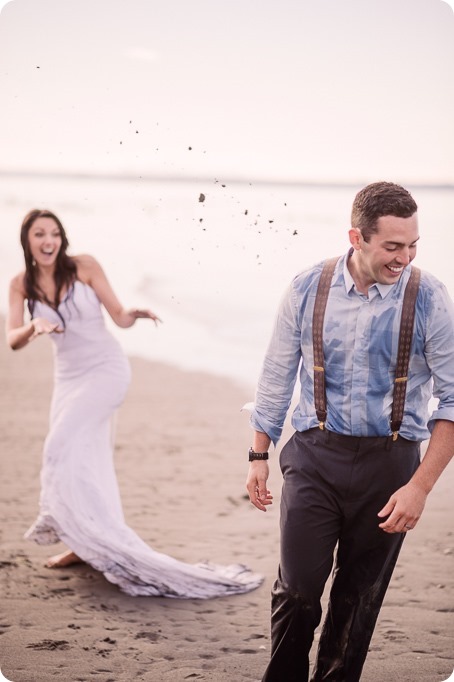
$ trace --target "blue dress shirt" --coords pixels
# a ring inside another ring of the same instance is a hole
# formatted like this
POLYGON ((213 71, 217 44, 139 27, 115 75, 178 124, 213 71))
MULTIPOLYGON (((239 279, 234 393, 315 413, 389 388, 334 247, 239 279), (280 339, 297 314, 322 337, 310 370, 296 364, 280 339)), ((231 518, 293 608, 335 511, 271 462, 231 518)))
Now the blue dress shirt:
MULTIPOLYGON (((325 375, 327 403, 327 429, 342 434, 357 436, 386 436, 391 434, 390 421, 401 314, 404 290, 410 274, 410 265, 405 269, 396 285, 387 285, 376 283, 369 287, 368 297, 357 290, 347 267, 349 252, 338 261, 333 278, 325 314, 324 337, 325 375)), ((299 432, 318 426, 314 403, 313 371, 312 318, 316 293, 323 262, 305 271, 294 278, 281 303, 257 388, 255 406, 251 416, 251 427, 267 434, 275 444, 280 438, 284 421, 291 402, 299 369, 300 390, 298 403, 292 415, 292 426, 299 432)), ((416 307, 415 323, 404 416, 399 434, 409 440, 420 441, 428 439, 435 419, 454 420, 454 307, 444 285, 428 273, 422 272, 416 307), (429 418, 428 403, 432 395, 439 399, 438 407, 429 418)))

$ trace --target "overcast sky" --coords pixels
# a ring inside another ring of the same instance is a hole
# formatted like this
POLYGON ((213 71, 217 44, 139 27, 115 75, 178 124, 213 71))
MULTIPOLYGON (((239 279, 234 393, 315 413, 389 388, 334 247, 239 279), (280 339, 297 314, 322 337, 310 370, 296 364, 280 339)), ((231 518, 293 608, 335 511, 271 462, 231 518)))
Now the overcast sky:
POLYGON ((143 174, 308 180, 365 181, 391 177, 402 182, 454 183, 454 11, 448 2, 436 0, 13 0, 3 4, 0 16, 0 169, 77 171, 143 174))

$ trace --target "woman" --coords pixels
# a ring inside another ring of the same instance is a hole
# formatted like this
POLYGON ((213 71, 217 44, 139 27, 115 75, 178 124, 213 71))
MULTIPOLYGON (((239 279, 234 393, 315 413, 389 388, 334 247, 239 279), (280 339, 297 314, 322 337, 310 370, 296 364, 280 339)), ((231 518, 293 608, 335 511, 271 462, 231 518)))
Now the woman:
POLYGON ((40 515, 24 536, 41 544, 50 544, 62 540, 69 550, 48 560, 48 567, 62 567, 81 561, 87 562, 128 594, 192 598, 206 598, 244 592, 258 587, 262 579, 241 565, 219 566, 208 564, 190 565, 154 551, 143 542, 125 523, 114 469, 111 425, 112 415, 122 402, 130 380, 129 364, 118 343, 105 328, 101 306, 105 308, 115 323, 121 327, 131 327, 138 318, 147 318, 159 323, 159 318, 149 310, 124 309, 112 289, 100 265, 89 255, 71 256, 67 254, 68 240, 60 220, 48 210, 33 210, 24 219, 21 230, 21 239, 25 260, 25 269, 11 281, 7 336, 9 346, 15 350, 22 348, 39 335, 49 334, 55 345, 55 383, 50 416, 50 430, 45 442, 41 482, 40 515), (24 305, 26 301, 31 319, 24 324, 24 305))

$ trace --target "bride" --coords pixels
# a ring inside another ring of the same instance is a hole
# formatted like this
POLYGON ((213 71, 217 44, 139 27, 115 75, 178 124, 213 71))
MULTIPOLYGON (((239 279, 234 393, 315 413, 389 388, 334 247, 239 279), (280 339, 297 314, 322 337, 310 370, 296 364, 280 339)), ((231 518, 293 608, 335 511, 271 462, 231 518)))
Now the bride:
POLYGON ((91 565, 128 594, 188 598, 207 598, 246 592, 259 586, 263 579, 242 565, 188 564, 153 550, 125 523, 113 462, 111 420, 114 412, 122 403, 130 381, 129 363, 117 341, 104 326, 102 305, 118 327, 130 327, 140 318, 152 319, 158 325, 160 318, 149 310, 125 309, 118 300, 101 267, 93 257, 87 255, 71 256, 67 255, 68 241, 62 224, 55 214, 46 210, 31 210, 24 219, 20 231, 26 269, 13 278, 10 285, 7 339, 12 350, 21 349, 39 335, 49 334, 55 346, 55 380, 50 412, 50 429, 45 441, 41 481, 40 514, 25 537, 42 545, 63 541, 70 549, 49 559, 48 567, 63 567, 82 561, 91 565), (24 322, 25 302, 30 315, 30 322, 24 322))

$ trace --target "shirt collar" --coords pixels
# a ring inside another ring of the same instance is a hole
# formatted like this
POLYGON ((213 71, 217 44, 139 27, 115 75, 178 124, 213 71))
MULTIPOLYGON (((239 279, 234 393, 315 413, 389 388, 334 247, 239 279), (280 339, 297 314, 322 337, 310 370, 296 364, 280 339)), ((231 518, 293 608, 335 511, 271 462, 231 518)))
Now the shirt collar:
MULTIPOLYGON (((347 265, 347 261, 351 256, 353 252, 353 248, 350 248, 348 252, 344 257, 343 268, 343 274, 347 295, 354 287, 356 291, 356 289, 354 281, 351 275, 347 265)), ((369 287, 369 291, 373 289, 377 290, 380 295, 382 299, 386 298, 393 288, 397 286, 399 283, 389 285, 383 284, 376 282, 369 287)))

